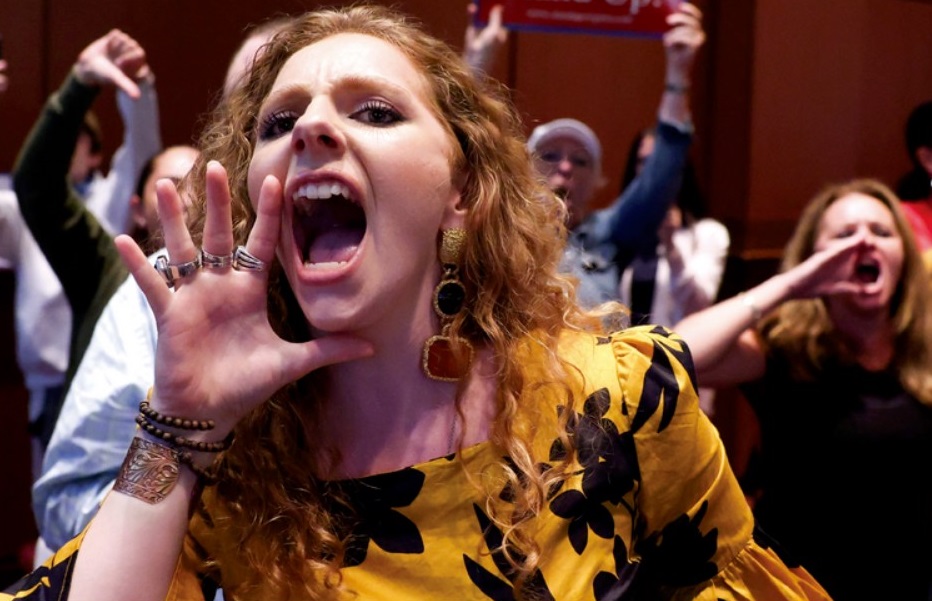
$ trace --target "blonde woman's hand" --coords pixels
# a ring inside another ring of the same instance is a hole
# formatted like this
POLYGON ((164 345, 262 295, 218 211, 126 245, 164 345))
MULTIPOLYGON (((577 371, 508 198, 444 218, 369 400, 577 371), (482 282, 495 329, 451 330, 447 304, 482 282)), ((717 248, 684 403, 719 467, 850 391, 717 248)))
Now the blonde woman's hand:
MULTIPOLYGON (((370 356, 371 344, 350 336, 330 335, 301 344, 283 341, 270 326, 267 312, 268 272, 222 266, 204 267, 176 280, 173 291, 130 238, 122 235, 116 242, 125 263, 146 296, 154 314, 159 332, 155 364, 155 380, 151 406, 164 413, 199 419, 214 419, 217 425, 210 438, 227 433, 243 416, 285 385, 324 365, 370 356)), ((207 165, 207 211, 203 237, 203 250, 219 257, 229 257, 234 250, 229 186, 224 168, 213 161, 207 165)), ((282 191, 280 181, 270 176, 263 182, 257 208, 257 219, 245 246, 247 252, 268 266, 274 259, 281 219, 282 191)), ((177 265, 196 260, 198 253, 186 226, 183 201, 173 183, 162 179, 157 184, 159 210, 170 264, 177 265)))
POLYGON ((789 299, 813 298, 857 293, 861 286, 851 278, 855 271, 858 254, 865 249, 866 237, 862 232, 857 235, 834 240, 815 252, 803 262, 783 274, 789 287, 789 299))

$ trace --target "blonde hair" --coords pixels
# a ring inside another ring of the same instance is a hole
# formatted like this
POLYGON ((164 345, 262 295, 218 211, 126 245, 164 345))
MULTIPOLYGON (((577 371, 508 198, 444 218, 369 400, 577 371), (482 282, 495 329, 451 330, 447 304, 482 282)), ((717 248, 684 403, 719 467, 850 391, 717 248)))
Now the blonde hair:
MULTIPOLYGON (((889 321, 894 332, 894 355, 892 363, 904 388, 924 404, 932 406, 932 319, 930 313, 929 275, 925 269, 913 235, 898 198, 886 185, 874 179, 857 179, 823 188, 807 205, 785 250, 781 270, 786 271, 800 264, 813 254, 822 219, 829 206, 841 198, 856 193, 877 199, 890 211, 898 234, 903 243, 904 259, 901 275, 890 303, 889 321)), ((836 334, 834 326, 822 299, 806 299, 786 303, 762 322, 760 331, 765 344, 779 349, 790 357, 796 377, 813 380, 831 361, 852 362, 850 352, 836 334)))
MULTIPOLYGON (((576 458, 562 422, 566 459, 543 471, 531 448, 527 422, 520 419, 522 397, 529 390, 518 356, 522 345, 532 344, 548 354, 543 376, 533 384, 552 382, 569 397, 566 381, 577 374, 555 354, 557 336, 562 329, 600 330, 602 318, 582 312, 576 305, 574 283, 557 272, 566 235, 564 207, 534 170, 524 143, 521 122, 503 89, 493 81, 474 74, 450 47, 423 32, 419 25, 385 7, 358 6, 307 13, 294 19, 267 44, 247 76, 215 114, 201 141, 202 156, 189 181, 196 196, 193 231, 196 241, 203 226, 204 164, 218 159, 228 170, 233 201, 234 236, 237 244, 243 243, 256 218, 245 182, 256 134, 256 114, 286 59, 300 49, 337 33, 363 33, 387 42, 403 53, 423 73, 432 107, 453 142, 452 172, 462 179, 467 236, 461 273, 467 292, 466 310, 454 321, 452 333, 488 347, 499 362, 497 412, 490 439, 509 459, 498 465, 515 497, 509 510, 495 512, 492 491, 486 491, 486 506, 505 535, 502 550, 517 572, 519 584, 532 575, 540 560, 540 551, 530 533, 533 519, 546 505, 547 490, 569 478, 567 466, 576 458)), ((326 463, 309 439, 317 422, 314 408, 321 399, 312 374, 281 391, 236 426, 236 442, 222 459, 217 495, 231 515, 230 525, 246 563, 258 578, 286 593, 298 589, 311 599, 326 598, 339 587, 343 545, 333 516, 325 509, 320 482, 313 477, 326 463)), ((270 277, 269 320, 284 339, 305 340, 310 337, 307 323, 277 262, 270 277)), ((572 409, 575 400, 567 398, 561 402, 572 409)))

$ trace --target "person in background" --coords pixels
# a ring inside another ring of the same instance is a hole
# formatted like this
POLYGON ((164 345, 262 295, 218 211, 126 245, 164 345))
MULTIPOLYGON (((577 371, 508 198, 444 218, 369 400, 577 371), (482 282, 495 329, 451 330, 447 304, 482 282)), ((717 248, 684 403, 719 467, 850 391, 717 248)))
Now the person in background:
MULTIPOLYGON (((714 302, 721 284, 730 243, 729 233, 723 224, 707 216, 706 202, 699 186, 693 164, 687 156, 680 189, 657 231, 656 239, 650 238, 639 248, 621 274, 618 291, 620 300, 631 310, 630 321, 634 324, 655 324, 672 327, 688 314, 708 307, 714 302)), ((656 134, 652 127, 640 132, 631 143, 622 180, 621 194, 635 179, 656 147, 656 134)), ((713 415, 715 391, 702 385, 699 390, 701 408, 709 415, 713 415)))
MULTIPOLYGON (((632 309, 632 324, 651 323, 671 327, 688 314, 708 307, 714 302, 721 283, 730 243, 729 231, 720 222, 707 216, 706 202, 700 189, 692 162, 687 159, 679 192, 674 203, 669 209, 657 233, 658 245, 642 247, 622 273, 619 289, 621 302, 632 309)), ((639 133, 632 143, 622 180, 622 193, 635 179, 654 150, 656 143, 656 136, 652 128, 639 133)))
POLYGON ((27 599, 67 592, 70 600, 204 598, 219 584, 230 599, 649 598, 678 594, 687 598, 827 598, 805 569, 786 565, 754 523, 716 431, 698 407, 689 352, 677 337, 659 327, 604 332, 601 315, 577 307, 573 281, 558 272, 565 232, 564 206, 533 171, 519 116, 500 88, 483 86, 454 50, 385 6, 353 6, 296 17, 258 56, 247 81, 217 110, 200 143, 201 157, 181 191, 164 181, 157 188, 168 262, 155 267, 127 235, 115 239, 127 266, 147 296, 159 327, 154 384, 137 417, 140 427, 115 484, 85 533, 8 592, 27 599), (196 216, 189 226, 181 195, 193 197, 196 216))
POLYGON ((739 386, 758 416, 761 432, 760 458, 754 480, 759 483, 754 510, 758 523, 819 580, 836 600, 928 600, 932 591, 932 548, 918 543, 932 537, 932 480, 926 476, 932 468, 932 312, 928 278, 900 202, 892 191, 877 180, 855 180, 827 187, 809 201, 785 250, 781 272, 752 289, 685 318, 674 327, 692 350, 698 381, 707 386, 739 386))
MULTIPOLYGON (((13 177, 18 206, 4 208, 6 264, 17 271, 15 296, 17 357, 29 394, 29 412, 34 478, 40 473, 42 457, 58 415, 67 369, 81 318, 73 319, 73 313, 93 312, 93 299, 97 290, 92 276, 113 270, 126 273, 118 261, 72 265, 70 270, 54 269, 43 252, 46 248, 87 244, 86 230, 104 230, 112 234, 125 233, 130 225, 130 199, 136 177, 146 159, 161 147, 156 97, 149 75, 132 84, 134 94, 118 93, 118 103, 124 123, 124 139, 105 177, 96 170, 100 157, 95 154, 98 144, 83 127, 86 112, 97 92, 96 82, 80 80, 93 56, 84 51, 63 86, 50 98, 18 158, 13 177), (86 205, 89 218, 72 224, 64 216, 74 203, 86 205), (86 196, 77 194, 79 188, 86 196)), ((119 43, 114 33, 97 41, 98 46, 119 43)))
POLYGON ((144 164, 135 191, 130 201, 134 229, 130 234, 147 254, 153 253, 161 248, 161 229, 157 208, 155 188, 159 179, 168 179, 178 186, 194 164, 198 153, 197 149, 189 145, 175 145, 164 149, 144 164))
POLYGON ((594 211, 591 204, 596 192, 605 182, 601 164, 602 152, 598 137, 587 125, 575 119, 563 118, 536 126, 527 140, 535 159, 535 164, 550 186, 566 203, 569 233, 562 269, 580 279, 579 295, 582 303, 587 307, 618 298, 619 275, 639 248, 649 244, 656 245, 656 233, 679 189, 693 130, 688 94, 691 83, 691 71, 698 51, 705 39, 699 8, 684 1, 667 19, 670 28, 663 37, 666 59, 666 84, 659 104, 654 148, 641 173, 609 207, 594 211))
POLYGON ((289 22, 290 18, 285 16, 278 16, 260 22, 248 28, 246 35, 235 51, 228 65, 224 80, 223 87, 221 91, 222 99, 228 98, 240 83, 243 77, 249 70, 257 54, 266 43, 289 22))
MULTIPOLYGON (((37 525, 44 544, 38 549, 36 560, 41 562, 51 552, 81 531, 110 487, 125 447, 109 443, 114 439, 122 441, 132 437, 134 414, 112 398, 111 391, 116 379, 152 370, 151 358, 156 340, 148 336, 149 328, 136 326, 151 319, 151 312, 124 270, 123 281, 110 298, 91 332, 86 350, 68 386, 64 402, 45 455, 41 475, 33 485, 32 500, 37 525), (83 373, 88 370, 94 375, 89 381, 83 373)), ((158 181, 165 179, 179 184, 193 166, 198 154, 194 147, 181 145, 167 147, 146 164, 133 203, 134 220, 146 233, 135 236, 142 248, 152 252, 161 248, 159 223, 156 204, 156 186, 158 181)), ((119 258, 111 239, 110 251, 119 258)))
MULTIPOLYGON (((45 338, 55 335, 66 345, 67 357, 56 400, 47 397, 42 416, 41 444, 47 448, 56 423, 61 402, 93 332, 94 325, 109 298, 128 276, 113 245, 113 235, 132 231, 138 221, 133 194, 135 183, 128 180, 146 170, 152 159, 142 155, 147 152, 158 152, 161 146, 154 78, 142 48, 133 38, 115 29, 85 47, 58 92, 47 103, 22 147, 14 169, 14 182, 23 221, 41 256, 43 283, 52 294, 46 301, 60 307, 62 315, 37 313, 32 330, 20 330, 17 335, 45 338), (116 154, 107 178, 97 171, 103 158, 99 123, 89 108, 103 87, 119 88, 118 101, 126 126, 126 140, 116 154), (107 201, 107 210, 98 218, 89 202, 85 203, 82 193, 107 201), (63 325, 54 318, 68 319, 63 325)), ((40 537, 34 554, 39 562, 50 552, 40 537)))
POLYGON ((903 206, 921 251, 932 251, 932 101, 927 101, 915 107, 908 117, 905 128, 905 140, 908 153, 913 166, 912 170, 902 176, 897 185, 897 193, 904 202, 903 206))
MULTIPOLYGON (((57 549, 80 532, 95 513, 102 498, 109 492, 136 428, 134 420, 139 402, 151 385, 156 341, 156 326, 145 297, 132 278, 125 279, 110 298, 91 332, 83 359, 75 368, 46 455, 41 476, 33 486, 33 507, 40 534, 50 549, 57 549)), ((161 242, 156 202, 156 186, 159 179, 166 178, 176 182, 189 171, 196 151, 189 146, 169 147, 148 163, 143 170, 132 205, 134 222, 141 231, 134 236, 146 252, 158 254, 161 242)), ((255 54, 288 20, 277 18, 252 27, 230 61, 221 102, 234 90, 251 64, 250 48, 255 54)))

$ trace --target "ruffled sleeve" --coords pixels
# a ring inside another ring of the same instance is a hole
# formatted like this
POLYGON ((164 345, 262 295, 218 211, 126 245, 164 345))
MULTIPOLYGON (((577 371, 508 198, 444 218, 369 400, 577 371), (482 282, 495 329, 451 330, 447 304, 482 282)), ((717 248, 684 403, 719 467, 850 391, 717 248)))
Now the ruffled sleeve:
POLYGON ((830 599, 808 572, 781 557, 762 532, 756 531, 751 510, 733 473, 717 430, 699 407, 695 373, 689 351, 682 339, 663 328, 647 326, 629 329, 612 337, 611 344, 621 393, 620 414, 615 415, 620 432, 627 432, 633 439, 639 474, 635 521, 632 534, 634 556, 641 558, 638 575, 673 598, 737 600, 742 599, 830 599))

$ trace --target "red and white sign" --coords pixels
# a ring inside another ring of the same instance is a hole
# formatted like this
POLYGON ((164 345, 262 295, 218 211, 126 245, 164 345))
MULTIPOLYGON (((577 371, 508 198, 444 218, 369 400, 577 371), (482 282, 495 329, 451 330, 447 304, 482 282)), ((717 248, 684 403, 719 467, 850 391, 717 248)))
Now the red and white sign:
POLYGON ((667 29, 665 18, 675 10, 682 0, 474 0, 477 6, 476 17, 476 26, 484 26, 487 22, 490 9, 497 4, 503 5, 503 23, 510 29, 656 37, 660 37, 667 29))

